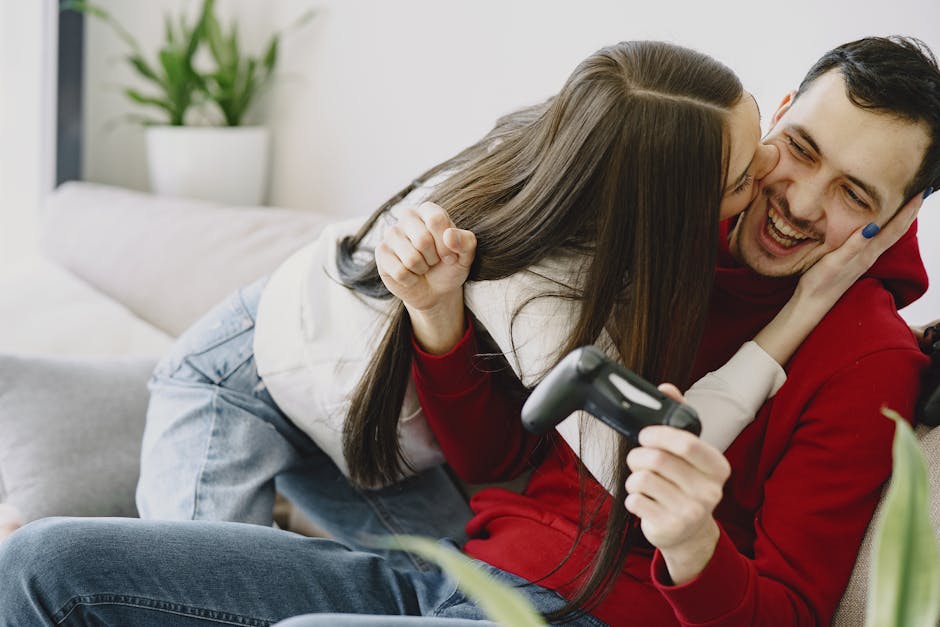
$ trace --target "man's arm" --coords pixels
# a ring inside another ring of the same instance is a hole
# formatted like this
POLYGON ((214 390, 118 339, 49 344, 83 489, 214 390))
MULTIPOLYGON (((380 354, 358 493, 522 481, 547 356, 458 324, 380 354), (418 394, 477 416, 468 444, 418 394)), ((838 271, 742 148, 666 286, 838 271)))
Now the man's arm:
POLYGON ((815 625, 829 623, 851 573, 861 541, 891 470, 892 423, 879 414, 881 405, 887 405, 907 416, 912 416, 923 359, 915 350, 883 350, 859 359, 831 377, 806 406, 784 452, 763 486, 763 503, 754 518, 755 540, 747 555, 739 551, 722 528, 709 561, 695 578, 675 586, 661 550, 653 562, 654 581, 683 625, 747 626, 756 624, 815 625))

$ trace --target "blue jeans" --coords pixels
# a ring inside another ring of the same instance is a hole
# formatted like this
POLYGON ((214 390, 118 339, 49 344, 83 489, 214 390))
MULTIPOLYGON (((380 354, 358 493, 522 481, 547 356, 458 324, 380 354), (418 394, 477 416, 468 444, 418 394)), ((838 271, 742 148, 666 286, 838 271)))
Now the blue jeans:
POLYGON ((497 627, 497 624, 489 621, 480 621, 469 619, 447 618, 413 617, 346 614, 308 614, 291 618, 278 623, 275 627, 484 627, 488 626, 497 627))
MULTIPOLYGON (((470 512, 465 500, 442 468, 432 469, 384 490, 355 490, 326 455, 277 408, 254 369, 252 342, 255 314, 263 281, 239 291, 184 334, 154 373, 137 503, 144 517, 172 520, 49 518, 26 525, 0 544, 0 625, 22 627, 36 625, 268 625, 296 615, 333 613, 387 616, 418 617, 482 620, 483 614, 438 567, 401 552, 371 549, 372 536, 407 533, 461 541, 470 512), (271 528, 271 508, 275 488, 284 493, 334 539, 310 538, 271 528)), ((565 603, 558 594, 486 565, 492 575, 521 588, 539 610, 552 611, 565 603)), ((601 624, 586 616, 579 625, 601 624)))
MULTIPOLYGON (((394 568, 382 555, 352 549, 332 540, 305 537, 261 525, 200 521, 153 521, 134 519, 49 518, 37 521, 14 532, 0 547, 0 626, 29 627, 36 625, 131 625, 138 627, 177 625, 267 625, 301 614, 367 614, 366 624, 385 625, 387 616, 403 616, 401 625, 424 624, 418 617, 432 617, 428 625, 449 625, 441 619, 484 620, 483 612, 457 589, 456 582, 437 569, 394 568)), ((524 582, 513 575, 485 566, 496 578, 515 586, 541 611, 557 610, 565 602, 557 593, 524 582)), ((341 626, 345 618, 309 617, 295 619, 298 624, 341 626)), ((588 616, 571 624, 595 627, 602 623, 588 616)))
MULTIPOLYGON (((141 518, 168 520, 200 520, 240 522, 271 526, 275 490, 285 495, 316 525, 347 546, 364 550, 363 538, 396 532, 462 540, 470 511, 463 495, 442 467, 431 469, 382 490, 355 489, 324 452, 278 408, 257 373, 253 355, 254 321, 265 280, 261 280, 230 296, 184 333, 157 366, 150 383, 151 396, 144 437, 137 502, 141 518)), ((425 568, 424 562, 408 554, 385 553, 393 564, 425 568)))

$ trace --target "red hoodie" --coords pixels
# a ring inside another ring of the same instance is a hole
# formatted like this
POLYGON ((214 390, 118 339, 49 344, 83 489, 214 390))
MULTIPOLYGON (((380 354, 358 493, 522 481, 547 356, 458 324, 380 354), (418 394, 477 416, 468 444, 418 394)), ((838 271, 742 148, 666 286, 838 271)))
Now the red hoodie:
MULTIPOLYGON (((917 246, 915 225, 834 307, 786 365, 788 381, 725 452, 733 471, 715 515, 722 533, 711 561, 697 578, 681 586, 670 586, 662 556, 646 547, 633 548, 610 594, 590 613, 611 625, 753 626, 758 625, 829 625, 852 569, 863 536, 891 468, 892 423, 879 413, 883 405, 912 417, 921 374, 927 362, 897 310, 925 292, 927 280, 917 246)), ((542 458, 522 495, 497 488, 482 490, 470 500, 475 516, 468 522, 467 554, 569 596, 577 589, 579 571, 592 557, 600 541, 600 529, 587 532, 563 566, 552 572, 569 552, 576 537, 582 504, 589 508, 607 493, 587 476, 580 478, 574 453, 557 437, 540 443, 520 429, 518 402, 510 403, 468 366, 477 347, 470 331, 450 354, 436 358, 417 351, 414 373, 425 414, 450 464, 461 477, 474 481, 503 479, 524 469, 534 450, 542 458), (587 497, 579 497, 582 481, 587 497)), ((694 379, 718 367, 768 322, 793 292, 795 278, 765 278, 736 263, 727 252, 725 224, 706 334, 696 360, 694 379)))

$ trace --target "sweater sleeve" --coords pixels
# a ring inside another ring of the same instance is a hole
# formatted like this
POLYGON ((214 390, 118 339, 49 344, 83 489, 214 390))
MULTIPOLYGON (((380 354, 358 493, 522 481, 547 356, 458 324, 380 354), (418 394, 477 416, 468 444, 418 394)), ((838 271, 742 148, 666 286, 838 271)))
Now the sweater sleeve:
POLYGON ((533 466, 532 454, 540 438, 524 429, 520 420, 522 401, 501 388, 492 374, 475 366, 474 360, 479 351, 470 315, 464 335, 451 351, 442 355, 432 355, 423 351, 413 339, 414 356, 412 370, 417 394, 428 424, 434 434, 449 465, 462 480, 472 483, 484 483, 509 480, 516 477, 533 466))
POLYGON ((723 452, 753 419, 767 399, 773 396, 786 381, 786 374, 782 367, 754 341, 749 341, 721 368, 707 374, 693 385, 685 394, 686 402, 696 410, 701 420, 702 428, 701 438, 723 452))
POLYGON ((881 406, 890 406, 906 416, 913 416, 921 359, 912 350, 884 350, 861 358, 825 382, 800 415, 789 446, 764 484, 763 503, 754 517, 755 535, 752 558, 738 551, 724 530, 711 560, 697 578, 680 586, 670 586, 663 559, 657 552, 652 565, 652 578, 683 626, 745 627, 755 625, 828 625, 847 584, 862 539, 892 468, 893 423, 879 414, 881 406))
MULTIPOLYGON (((702 424, 701 438, 723 452, 753 419, 765 401, 776 393, 787 379, 783 368, 755 342, 749 341, 722 367, 705 375, 685 393, 686 402, 697 411, 702 424)), ((557 427, 558 432, 596 480, 611 493, 615 493, 615 473, 610 460, 614 459, 621 436, 608 426, 598 421, 583 421, 579 412, 562 421, 557 427)))

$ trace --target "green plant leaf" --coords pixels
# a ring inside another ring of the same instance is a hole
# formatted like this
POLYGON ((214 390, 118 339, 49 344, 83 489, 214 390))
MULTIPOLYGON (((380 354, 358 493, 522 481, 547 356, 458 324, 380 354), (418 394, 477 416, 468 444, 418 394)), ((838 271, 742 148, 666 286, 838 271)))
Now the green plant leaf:
POLYGON ((874 533, 873 552, 865 627, 936 627, 940 618, 940 549, 930 520, 929 505, 930 494, 926 467, 920 448, 912 430, 906 421, 894 411, 884 408, 881 412, 896 423, 893 447, 893 472, 885 497, 881 516, 874 533))
POLYGON ((164 14, 164 24, 165 38, 168 47, 172 48, 177 45, 177 37, 171 14, 164 14))
POLYGON ((207 15, 206 23, 205 38, 213 58, 218 66, 223 66, 228 65, 229 61, 224 40, 219 22, 213 11, 207 15))
POLYGON ((258 85, 256 77, 257 60, 250 58, 246 61, 244 73, 238 77, 238 81, 232 94, 233 97, 227 121, 229 126, 238 126, 243 118, 255 97, 258 85))
POLYGON ((544 619, 524 596, 515 589, 493 579, 471 560, 460 552, 423 537, 398 535, 387 539, 382 544, 388 548, 396 548, 414 553, 436 563, 444 570, 457 579, 460 587, 466 594, 477 602, 491 620, 506 626, 515 627, 543 627, 547 625, 544 619))
POLYGON ((304 26, 316 17, 317 11, 316 9, 309 9, 301 15, 284 30, 285 33, 289 31, 298 29, 304 26))
POLYGON ((238 26, 237 22, 233 22, 229 36, 227 40, 227 44, 229 52, 234 63, 237 63, 237 60, 240 56, 239 49, 240 51, 238 31, 238 26))
POLYGON ((128 62, 140 75, 161 87, 165 86, 163 81, 151 67, 143 57, 133 54, 127 57, 128 62))
POLYGON ((185 114, 191 103, 195 86, 191 69, 186 64, 178 50, 164 49, 159 52, 158 56, 163 70, 166 89, 166 99, 170 106, 170 125, 180 125, 184 123, 185 114))
POLYGON ((159 52, 158 56, 164 75, 166 84, 172 98, 175 93, 179 91, 180 87, 185 84, 185 71, 182 60, 177 52, 171 49, 164 49, 159 52))
POLYGON ((98 18, 105 22, 119 38, 123 40, 130 48, 140 54, 140 48, 136 39, 109 13, 105 9, 84 0, 68 0, 60 5, 60 10, 74 10, 78 12, 98 18))
POLYGON ((265 76, 270 75, 273 71, 277 61, 279 48, 279 37, 275 35, 271 40, 263 57, 263 65, 265 72, 265 76))
POLYGON ((151 96, 147 96, 132 88, 128 88, 123 91, 127 97, 133 101, 139 104, 158 107, 170 113, 173 111, 173 105, 167 101, 151 96))
POLYGON ((110 18, 109 14, 102 8, 90 4, 83 0, 67 0, 60 4, 60 10, 72 10, 83 13, 88 14, 103 20, 106 20, 110 18))
POLYGON ((189 34, 185 56, 188 64, 191 65, 193 59, 203 39, 206 28, 206 24, 209 18, 208 16, 214 14, 214 0, 204 0, 199 17, 193 29, 189 34))

